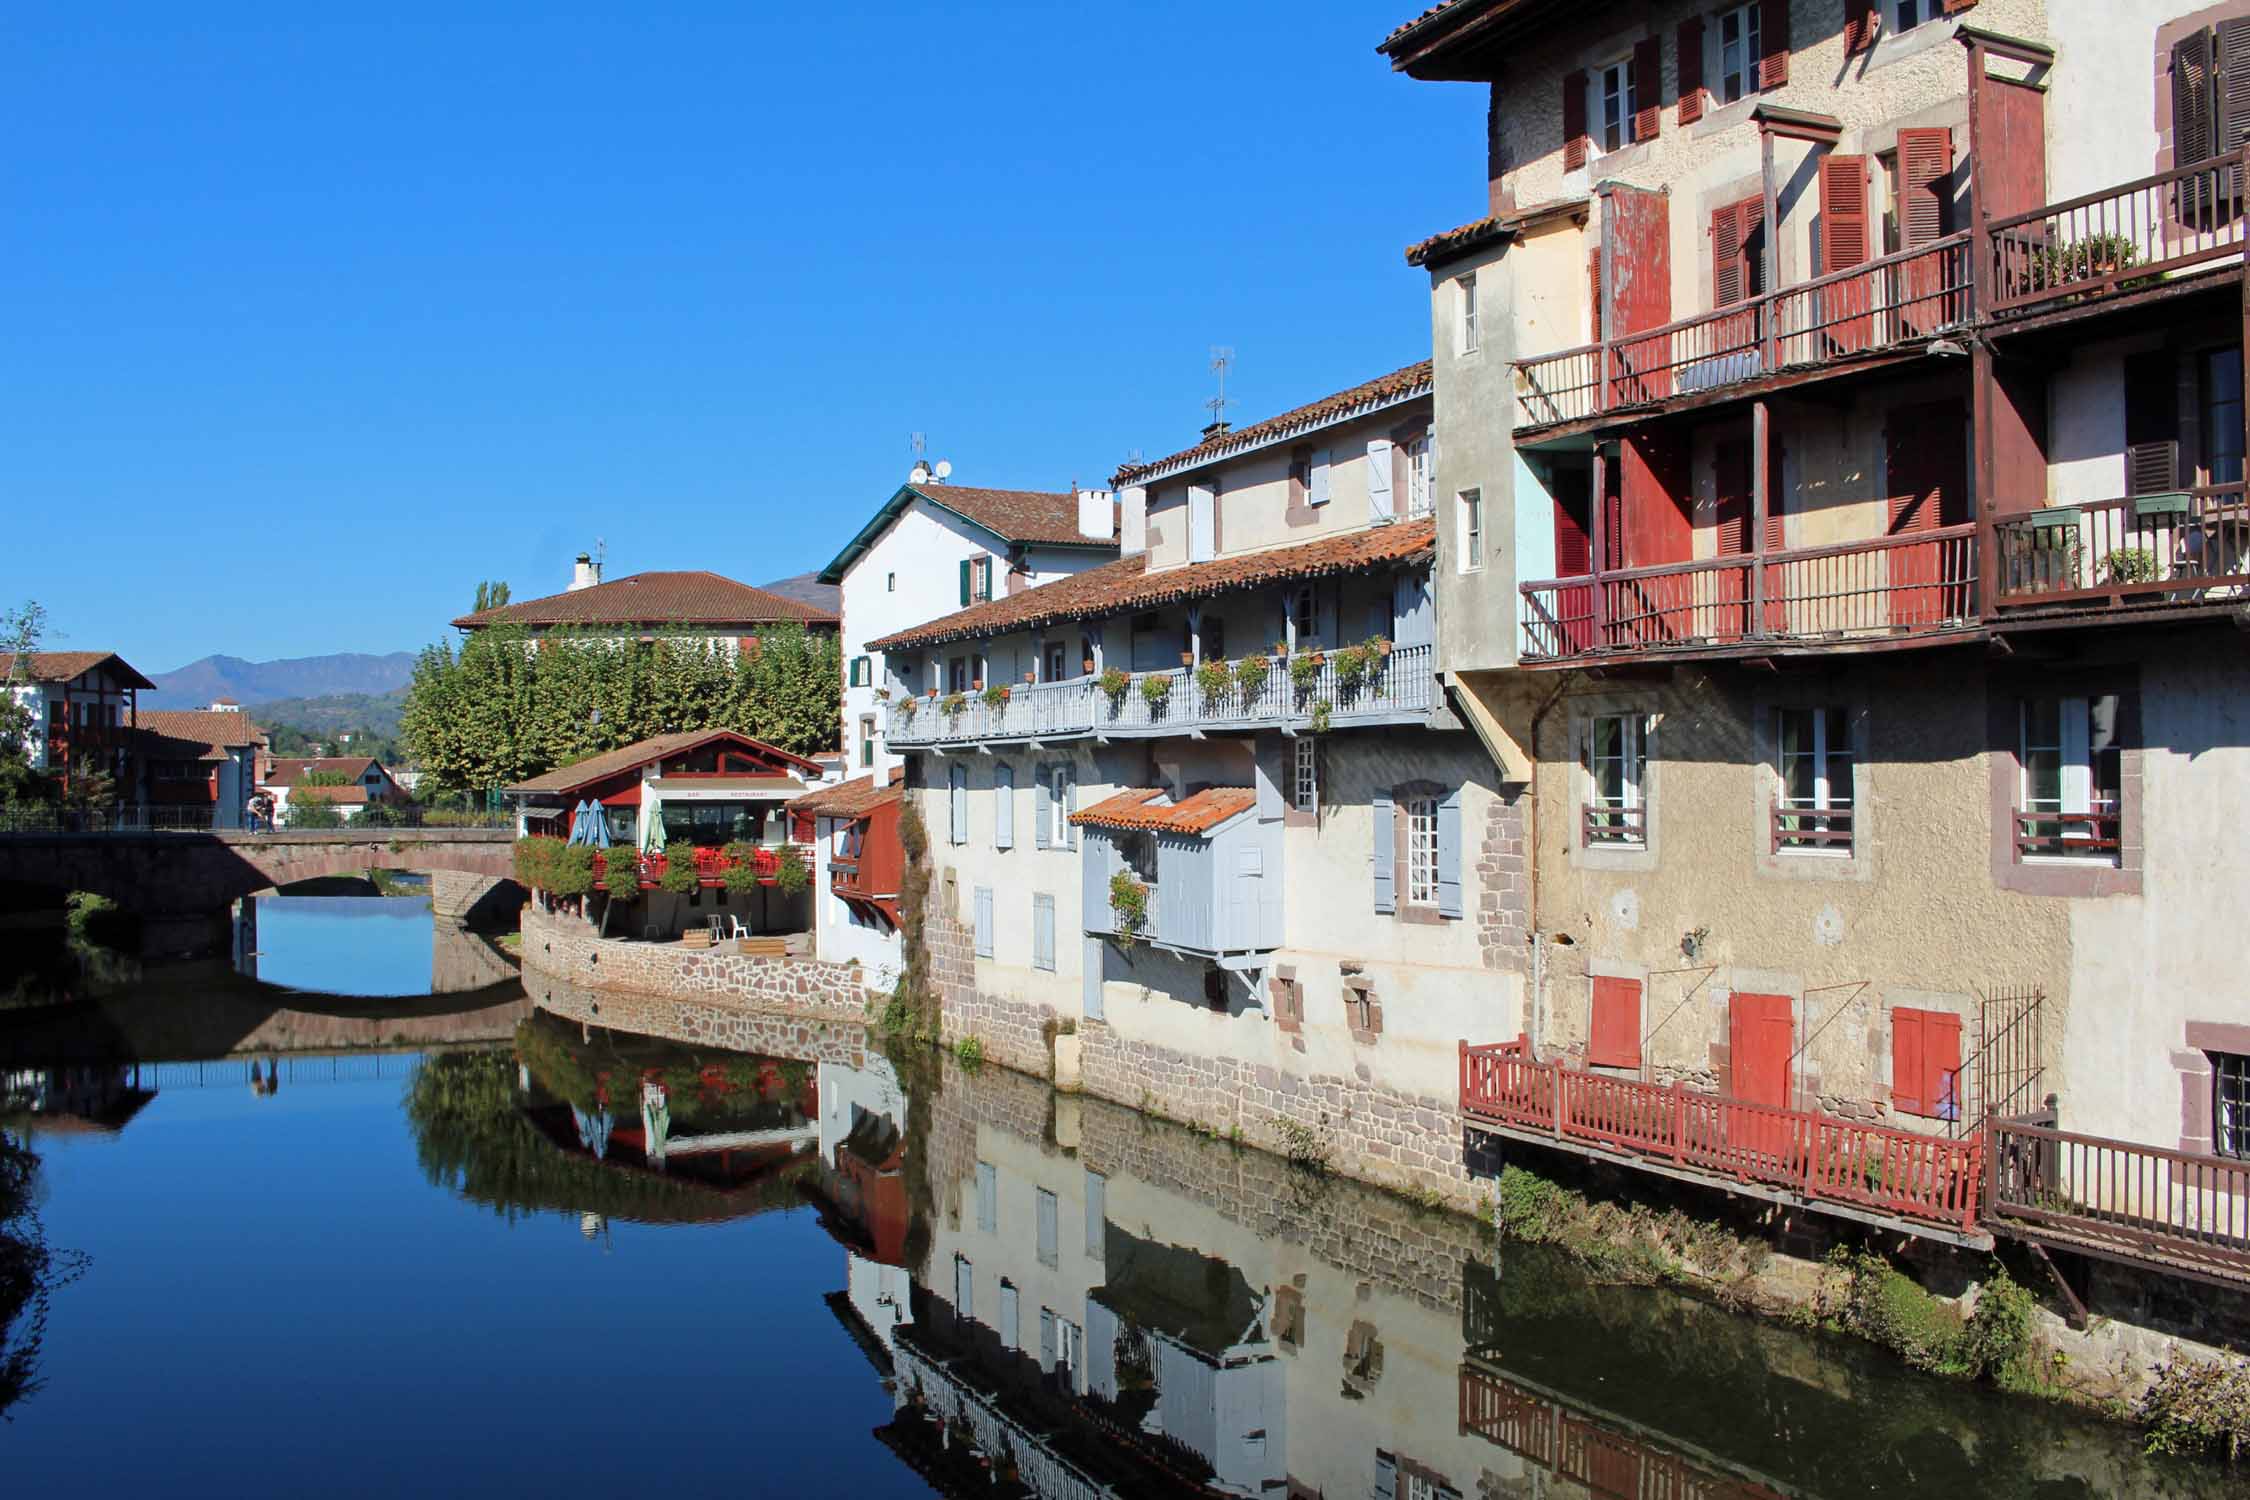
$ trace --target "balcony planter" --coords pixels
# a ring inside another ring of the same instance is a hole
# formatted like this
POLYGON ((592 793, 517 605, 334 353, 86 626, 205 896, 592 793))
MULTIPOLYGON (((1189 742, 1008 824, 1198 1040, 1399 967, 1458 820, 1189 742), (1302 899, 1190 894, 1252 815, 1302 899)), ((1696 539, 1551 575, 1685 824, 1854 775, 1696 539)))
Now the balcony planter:
POLYGON ((1325 658, 1320 652, 1312 652, 1292 657, 1289 662, 1289 672, 1292 683, 1300 694, 1308 693, 1317 685, 1325 658))
POLYGON ((1144 700, 1152 710, 1160 710, 1169 695, 1172 685, 1172 678, 1164 674, 1152 674, 1141 678, 1140 690, 1144 700))
POLYGON ((996 684, 982 691, 982 699, 988 708, 997 710, 1005 707, 1012 695, 1012 690, 1007 684, 996 684))
POLYGON ((1244 658, 1234 664, 1233 673, 1236 681, 1242 689, 1246 699, 1254 699, 1263 689, 1273 670, 1272 658, 1260 655, 1253 655, 1244 658))
POLYGON ((1208 707, 1224 697, 1235 684, 1235 673, 1232 665, 1223 659, 1214 659, 1197 666, 1194 674, 1196 683, 1208 707))
POLYGON ((952 693, 939 704, 940 711, 950 720, 957 719, 966 707, 966 695, 961 693, 952 693))
POLYGON ((1134 878, 1131 872, 1120 870, 1111 877, 1109 892, 1114 921, 1115 937, 1121 946, 1130 948, 1137 940, 1147 924, 1149 888, 1134 878))
POLYGON ((1194 653, 1184 649, 1180 654, 1180 664, 1184 667, 1191 667, 1195 664, 1194 653))
POLYGON ((1102 671, 1097 680, 1099 688, 1110 700, 1113 713, 1131 684, 1131 675, 1119 667, 1111 666, 1102 671))
POLYGON ((2185 516, 2191 514, 2192 504, 2189 496, 2183 493, 2167 493, 2137 496, 2132 499, 2132 509, 2136 520, 2160 516, 2185 516))

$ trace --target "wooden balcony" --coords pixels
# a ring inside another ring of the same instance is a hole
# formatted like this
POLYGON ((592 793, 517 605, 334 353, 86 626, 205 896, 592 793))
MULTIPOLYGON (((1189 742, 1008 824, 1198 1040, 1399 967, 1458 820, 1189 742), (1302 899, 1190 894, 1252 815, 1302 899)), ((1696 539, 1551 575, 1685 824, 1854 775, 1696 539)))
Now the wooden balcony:
POLYGON ((1515 362, 1517 434, 1649 408, 1795 371, 1807 371, 1917 346, 1969 321, 1972 309, 1970 235, 1961 234, 1659 327, 1515 362))
POLYGON ((953 712, 946 711, 947 698, 934 695, 890 705, 886 742, 897 748, 1057 740, 1084 737, 1184 735, 1214 729, 1302 728, 1311 726, 1318 706, 1326 703, 1329 722, 1336 726, 1420 722, 1439 704, 1431 645, 1397 645, 1376 659, 1356 682, 1347 683, 1336 649, 1289 658, 1270 657, 1268 675, 1255 688, 1237 684, 1214 696, 1203 692, 1190 668, 1133 674, 1122 692, 1111 697, 1093 676, 1011 687, 1004 701, 991 704, 980 691, 964 694, 953 712), (1301 685, 1291 666, 1316 655, 1301 685), (1161 682, 1163 691, 1152 697, 1144 682, 1161 682))
POLYGON ((1978 1210, 1984 1170, 1982 1134, 1956 1139, 1849 1121, 1816 1111, 1786 1109, 1535 1061, 1525 1037, 1510 1043, 1459 1047, 1459 1101, 1464 1118, 1471 1126, 1656 1167, 1672 1175, 1729 1189, 1756 1184, 1766 1197, 1820 1207, 1862 1220, 1935 1229, 1948 1239, 1978 1241, 1978 1210))
POLYGON ((1975 624, 1975 526, 1961 525, 1843 544, 1705 559, 1522 584, 1522 658, 1527 664, 1645 656, 1754 654, 1759 648, 1841 645, 1962 630, 1975 624))
POLYGON ((1997 558, 1996 604, 2003 613, 2072 613, 2103 609, 2142 609, 2236 600, 2250 590, 2250 506, 2240 483, 2177 492, 2054 506, 2003 514, 1994 521, 1997 558))
POLYGON ((1989 1126, 1987 1210, 1997 1229, 2045 1244, 2235 1285, 2250 1284, 2250 1161, 2197 1155, 2031 1125, 1995 1121, 1989 1126))
MULTIPOLYGON (((726 855, 723 849, 697 847, 688 853, 697 872, 699 886, 709 888, 725 885, 727 873, 742 863, 726 855)), ((777 883, 781 864, 780 846, 762 846, 752 849, 749 861, 758 884, 769 885, 777 883)), ((654 889, 660 885, 672 861, 680 856, 669 853, 638 854, 641 889, 654 889)), ((602 887, 610 854, 596 853, 593 863, 593 876, 597 888, 602 887)), ((803 867, 809 874, 813 868, 813 851, 801 846, 795 847, 803 867)), ((630 855, 630 851, 619 851, 621 857, 630 855)))
POLYGON ((2245 171, 2250 151, 2239 150, 2020 214, 1993 220, 1987 225, 1991 315, 2005 317, 2151 286, 2178 272, 2239 257, 2244 246, 2245 171))

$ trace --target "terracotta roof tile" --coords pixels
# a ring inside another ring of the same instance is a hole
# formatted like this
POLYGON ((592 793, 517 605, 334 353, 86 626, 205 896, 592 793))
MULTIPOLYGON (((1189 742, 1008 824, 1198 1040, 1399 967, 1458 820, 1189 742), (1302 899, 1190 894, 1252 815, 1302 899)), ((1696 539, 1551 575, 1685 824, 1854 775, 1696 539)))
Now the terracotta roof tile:
POLYGON ((308 773, 321 773, 341 775, 355 781, 369 770, 378 767, 374 758, 365 756, 311 758, 276 758, 263 784, 270 786, 294 786, 302 776, 308 773))
POLYGON ((370 799, 368 788, 357 784, 343 785, 322 785, 296 786, 290 791, 291 800, 351 805, 367 803, 370 799))
POLYGON ((589 587, 463 615, 452 622, 457 628, 476 629, 509 623, 533 627, 626 625, 635 626, 696 625, 747 626, 783 622, 833 626, 839 620, 835 613, 706 571, 643 572, 589 587))
POLYGON ((1115 546, 1115 540, 1091 540, 1078 532, 1078 501, 1075 492, 1039 492, 982 488, 939 483, 905 486, 907 490, 942 508, 958 513, 1011 542, 1115 546))
MULTIPOLYGON (((28 655, 26 670, 28 680, 36 682, 66 682, 95 667, 114 662, 127 686, 152 689, 156 686, 114 653, 97 651, 79 652, 35 652, 28 655)), ((17 655, 12 652, 0 652, 0 682, 13 675, 17 655)))
POLYGON ((1223 433, 1164 458, 1120 468, 1112 481, 1122 487, 1154 472, 1196 466, 1340 420, 1364 408, 1396 401, 1431 389, 1432 362, 1425 359, 1414 364, 1251 425, 1223 433))
POLYGON ((1129 788, 1070 816, 1071 824, 1194 835, 1202 835, 1255 806, 1256 791, 1246 787, 1209 787, 1173 804, 1163 789, 1129 788))
POLYGON ((547 772, 504 789, 518 794, 569 793, 592 783, 714 741, 728 740, 794 763, 809 773, 818 773, 815 762, 731 730, 695 730, 657 736, 596 755, 547 772))
POLYGON ((143 710, 138 713, 139 752, 156 759, 225 759, 229 750, 263 744, 267 733, 241 712, 201 710, 143 710))
POLYGON ((819 787, 787 804, 788 811, 795 814, 853 819, 863 817, 878 807, 902 798, 904 787, 894 778, 879 786, 870 774, 832 786, 819 787))
POLYGON ((1328 537, 1322 540, 1148 572, 1145 555, 1130 557, 1012 595, 986 601, 938 619, 867 643, 868 649, 893 650, 1006 633, 1067 620, 1085 619, 1282 581, 1365 570, 1420 557, 1434 548, 1434 521, 1428 517, 1328 537))
POLYGON ((1439 0, 1439 2, 1397 26, 1386 36, 1383 46, 1387 47, 1391 43, 1454 6, 1459 0, 1439 0))

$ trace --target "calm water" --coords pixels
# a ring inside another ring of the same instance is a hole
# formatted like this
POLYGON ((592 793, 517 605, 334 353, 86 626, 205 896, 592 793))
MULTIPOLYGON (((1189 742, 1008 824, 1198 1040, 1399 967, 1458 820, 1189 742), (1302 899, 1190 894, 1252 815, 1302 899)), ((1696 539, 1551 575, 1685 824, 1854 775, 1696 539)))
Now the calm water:
MULTIPOLYGON (((34 1210, 12 1224, 56 1253, 45 1333, 0 1439, 10 1493, 653 1493, 687 1480, 751 1495, 1214 1493, 1344 1497, 2239 1494, 2217 1468, 2150 1465, 2124 1430, 1905 1371, 1858 1345, 1797 1334, 1664 1293, 1598 1287, 1546 1256, 1493 1248, 1472 1226, 1007 1074, 883 1057, 850 1031, 788 1026, 762 1053, 730 1052, 580 1025, 592 998, 550 988, 496 1007, 433 1003, 380 1021, 406 1043, 244 1059, 235 1046, 160 1061, 150 1049, 199 1032, 147 1018, 203 1003, 225 1012, 228 1036, 305 1036, 326 1013, 302 995, 247 1001, 240 980, 153 977, 137 992, 70 1018, 0 1012, 13 1143, 37 1156, 34 1210), (87 1049, 102 1039, 141 1051, 139 1067, 99 1065, 87 1049)), ((383 994, 429 953, 429 922, 307 908, 262 915, 258 946, 298 984, 383 994)), ((358 1026, 366 1003, 338 1000, 329 1021, 358 1026)))

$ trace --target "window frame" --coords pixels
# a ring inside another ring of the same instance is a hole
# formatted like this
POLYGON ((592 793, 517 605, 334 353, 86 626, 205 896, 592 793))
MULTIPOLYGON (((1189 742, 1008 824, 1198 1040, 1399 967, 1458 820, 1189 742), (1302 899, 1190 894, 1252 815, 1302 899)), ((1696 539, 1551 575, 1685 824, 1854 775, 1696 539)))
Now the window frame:
POLYGON ((994 596, 994 577, 993 558, 988 554, 971 558, 970 563, 970 586, 971 603, 990 602, 994 596))
POLYGON ((1883 20, 1892 34, 1902 34, 1938 18, 1943 8, 1940 0, 1886 0, 1883 9, 1883 20), (1910 10, 1915 13, 1915 19, 1910 20, 1906 18, 1910 10))
POLYGON ((1439 847, 1439 796, 1424 792, 1398 797, 1395 802, 1404 833, 1404 856, 1398 905, 1435 911, 1438 907, 1441 870, 1439 847))
POLYGON ((1319 741, 1317 736, 1300 735, 1293 742, 1289 800, 1290 810, 1300 813, 1317 813, 1319 802, 1319 741))
POLYGON ((859 719, 860 739, 860 759, 859 763, 862 768, 871 768, 874 763, 874 750, 876 735, 876 718, 871 715, 864 715, 859 719))
POLYGON ((1319 641, 1319 603, 1314 583, 1303 583, 1290 593, 1288 607, 1298 649, 1304 649, 1306 643, 1319 641))
POLYGON ((1648 842, 1648 771, 1652 716, 1643 709, 1612 709, 1589 714, 1585 722, 1584 785, 1581 801, 1581 844, 1588 849, 1646 849, 1648 842), (1621 725, 1616 755, 1604 756, 1600 743, 1604 724, 1621 725), (1614 800, 1603 790, 1603 765, 1612 761, 1618 766, 1618 791, 1614 800))
POLYGON ((1459 516, 1460 557, 1457 571, 1464 574, 1481 572, 1485 566, 1484 523, 1482 507, 1481 486, 1472 486, 1457 492, 1456 500, 1459 516))
POLYGON ((1457 313, 1458 353, 1465 355, 1478 352, 1481 340, 1480 311, 1476 275, 1472 272, 1454 279, 1457 313))
POLYGON ((1043 681, 1059 681, 1064 679, 1068 670, 1067 646, 1065 642, 1057 640, 1045 642, 1042 649, 1041 670, 1043 681))
POLYGON ((2014 812, 2016 857, 2020 863, 2059 863, 2117 868, 2121 863, 2123 800, 2123 705, 2116 693, 2021 694, 2017 700, 2016 791, 2014 812), (2034 794, 2034 753, 2054 757, 2054 795, 2034 794), (2094 749, 2095 704, 2104 698, 2111 700, 2111 743, 2106 749, 2094 749), (2053 740, 2034 741, 2033 709, 2052 707, 2054 714, 2053 740), (2026 830, 2027 817, 2057 825, 2053 837, 2044 839, 2026 830), (2101 839, 2101 825, 2106 820, 2113 826, 2109 839, 2101 839))
POLYGON ((2250 1160, 2250 1055, 2209 1049, 2205 1054, 2210 1059, 2212 1080, 2212 1122, 2211 1149, 2213 1155, 2234 1160, 2250 1160))
POLYGON ((1761 6, 1758 0, 1750 1, 1719 13, 1711 29, 1717 54, 1717 65, 1713 71, 1717 104, 1724 106, 1760 93, 1759 79, 1762 55, 1761 6), (1728 72, 1726 30, 1730 22, 1736 23, 1741 61, 1739 76, 1728 72))
POLYGON ((1852 709, 1837 703, 1775 704, 1772 709, 1773 761, 1776 782, 1772 803, 1772 852, 1781 855, 1850 859, 1855 851, 1860 771, 1852 709), (1809 800, 1801 801, 1790 792, 1792 761, 1810 762, 1812 792, 1809 800), (1811 738, 1810 748, 1792 752, 1790 745, 1790 719, 1805 715, 1811 738), (1846 785, 1840 796, 1835 788, 1839 779, 1846 785))
POLYGON ((1631 53, 1592 68, 1589 81, 1591 95, 1588 112, 1592 150, 1595 156, 1614 154, 1632 143, 1633 120, 1637 110, 1631 53), (1619 109, 1613 121, 1610 111, 1613 98, 1619 109))
POLYGON ((1425 434, 1408 440, 1407 449, 1407 478, 1408 514, 1410 518, 1432 513, 1435 505, 1434 439, 1425 434))
POLYGON ((2203 484, 2212 486, 2241 483, 2245 475, 2245 393, 2240 345, 2203 347, 2195 353, 2197 411, 2200 423, 2199 456, 2203 484), (2234 382, 2231 398, 2214 394, 2214 370, 2225 371, 2234 382), (2225 434, 2235 444, 2232 452, 2223 451, 2214 440, 2225 434), (2221 420, 2215 413, 2231 407, 2232 416, 2221 420), (2231 473, 2221 467, 2225 460, 2231 460, 2231 473))

